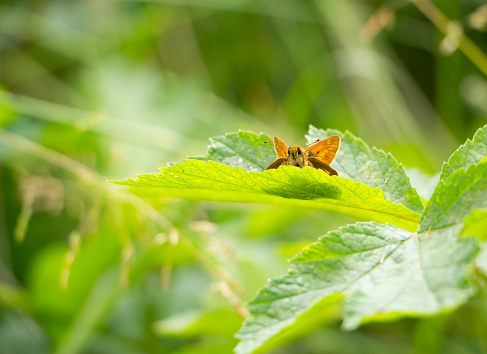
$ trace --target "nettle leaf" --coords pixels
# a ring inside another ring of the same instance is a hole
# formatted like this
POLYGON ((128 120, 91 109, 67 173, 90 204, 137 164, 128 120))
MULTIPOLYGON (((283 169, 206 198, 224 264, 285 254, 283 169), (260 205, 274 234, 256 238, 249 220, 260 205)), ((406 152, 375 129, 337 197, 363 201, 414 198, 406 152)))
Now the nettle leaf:
POLYGON ((487 209, 474 209, 471 213, 463 222, 463 228, 460 234, 467 236, 475 236, 481 241, 487 241, 487 209))
POLYGON ((453 172, 461 168, 467 168, 472 165, 477 164, 487 155, 487 125, 482 128, 478 129, 472 140, 468 140, 454 152, 446 163, 442 166, 441 180, 448 178, 453 172))
POLYGON ((435 230, 456 227, 454 228, 462 227, 465 219, 473 210, 487 208, 487 157, 485 157, 478 165, 472 165, 467 169, 458 169, 450 174, 448 178, 441 180, 430 200, 422 216, 419 228, 419 232, 424 232, 427 230, 435 230))
POLYGON ((210 139, 210 145, 208 148, 208 160, 219 162, 228 166, 244 168, 247 171, 263 171, 269 164, 275 160, 276 156, 272 145, 266 144, 263 142, 273 142, 270 138, 263 134, 259 135, 249 132, 241 131, 237 133, 231 133, 210 139))
POLYGON ((476 209, 471 212, 463 222, 463 227, 461 231, 461 235, 469 237, 475 236, 479 243, 480 251, 476 259, 476 267, 480 270, 487 275, 487 209, 476 209))
MULTIPOLYGON (((361 139, 357 138, 348 132, 344 133, 336 130, 322 130, 311 126, 307 138, 309 144, 319 139, 323 139, 331 135, 340 135, 342 139, 339 151, 335 160, 332 164, 339 172, 340 176, 364 183, 372 187, 378 187, 384 191, 386 198, 395 203, 401 203, 415 212, 422 213, 423 205, 415 189, 411 187, 410 182, 401 165, 397 163, 391 155, 375 148, 370 149, 361 139)), ((263 134, 259 135, 249 132, 243 132, 233 133, 211 139, 211 144, 208 151, 208 159, 234 167, 241 167, 248 171, 263 171, 276 157, 272 146, 263 143, 272 139, 263 134)))
POLYGON ((292 331, 298 324, 302 326, 302 317, 311 317, 313 311, 318 311, 316 305, 331 297, 336 297, 338 293, 344 296, 343 328, 354 329, 362 323, 377 320, 392 320, 405 315, 427 315, 453 308, 464 301, 472 293, 465 279, 465 270, 472 260, 476 249, 472 240, 468 241, 453 237, 445 237, 439 242, 423 238, 395 226, 370 222, 350 225, 328 233, 317 242, 307 247, 291 261, 291 269, 288 274, 271 279, 248 304, 251 315, 236 336, 242 340, 236 348, 236 354, 251 353, 267 344, 276 337, 292 331))
POLYGON ((138 175, 136 179, 130 179, 123 181, 115 181, 114 183, 144 188, 146 193, 148 187, 151 195, 189 199, 229 202, 242 202, 286 205, 310 209, 314 209, 346 214, 361 220, 374 220, 380 222, 387 222, 414 231, 417 227, 419 220, 419 215, 402 205, 386 200, 383 191, 352 180, 335 176, 331 177, 319 170, 308 167, 301 169, 288 166, 283 166, 276 170, 270 170, 262 172, 248 172, 238 167, 232 167, 212 161, 207 162, 195 160, 190 160, 161 169, 161 173, 138 175))
MULTIPOLYGON (((460 236, 463 227, 471 225, 470 215, 473 210, 483 211, 487 206, 487 157, 477 165, 472 165, 466 169, 458 169, 445 180, 441 180, 425 210, 417 233, 412 233, 392 225, 384 225, 373 222, 350 225, 326 234, 317 242, 305 248, 291 263, 291 269, 288 274, 270 280, 249 303, 250 316, 236 336, 242 340, 236 349, 237 354, 250 353, 302 325, 303 318, 311 317, 319 304, 331 296, 343 295, 343 328, 353 329, 365 322, 391 320, 405 316, 418 316, 431 315, 454 309, 466 301, 475 292, 468 280, 468 270, 472 266, 478 250, 475 239, 460 236)), ((478 265, 486 265, 485 259, 481 257, 478 265)))
POLYGON ((312 143, 318 139, 322 140, 332 135, 341 135, 341 141, 340 148, 335 160, 332 164, 342 177, 350 178, 356 181, 359 181, 373 187, 377 187, 383 190, 386 198, 396 203, 400 203, 414 211, 420 213, 423 211, 423 204, 416 190, 412 187, 408 177, 404 171, 402 166, 389 154, 375 148, 370 149, 363 141, 349 132, 342 133, 339 131, 330 129, 326 130, 320 129, 310 126, 307 137, 308 143, 312 143))
POLYGON ((430 175, 417 168, 404 168, 407 175, 410 180, 411 185, 415 188, 419 196, 424 200, 428 201, 431 197, 437 185, 440 180, 440 171, 433 175, 430 175))
POLYGON ((208 154, 209 161, 190 160, 162 169, 161 173, 140 175, 135 179, 114 182, 135 187, 162 196, 230 202, 268 203, 336 212, 371 221, 347 226, 327 234, 306 248, 292 260, 290 273, 271 279, 249 304, 250 315, 237 335, 242 340, 236 349, 237 353, 251 353, 268 345, 316 318, 325 307, 343 298, 343 327, 350 330, 370 321, 391 320, 406 316, 431 315, 456 308, 474 292, 467 279, 467 269, 471 266, 478 251, 475 238, 459 237, 466 225, 470 231, 479 218, 469 217, 472 211, 487 209, 487 160, 483 161, 476 155, 481 153, 483 134, 478 132, 472 146, 466 144, 467 153, 452 156, 447 166, 452 166, 452 171, 444 173, 425 210, 403 169, 390 155, 374 148, 370 149, 359 139, 350 134, 330 130, 325 131, 310 127, 310 143, 336 133, 342 136, 341 148, 333 165, 342 176, 331 176, 309 167, 301 169, 285 166, 275 170, 260 172, 275 158, 272 147, 262 143, 269 137, 245 132, 236 133, 213 139, 208 154), (418 229, 418 212, 423 212, 418 229))

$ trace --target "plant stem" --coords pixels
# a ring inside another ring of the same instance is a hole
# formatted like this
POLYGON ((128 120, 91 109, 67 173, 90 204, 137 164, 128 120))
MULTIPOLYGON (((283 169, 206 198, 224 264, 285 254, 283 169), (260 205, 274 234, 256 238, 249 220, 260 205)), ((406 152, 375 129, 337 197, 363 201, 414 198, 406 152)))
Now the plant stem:
MULTIPOLYGON (((451 21, 441 10, 428 0, 409 0, 446 36, 449 36, 448 27, 451 21)), ((458 37, 458 47, 487 77, 487 57, 478 46, 467 37, 462 31, 458 37)))
MULTIPOLYGON (((106 178, 81 163, 55 151, 13 133, 0 129, 0 143, 24 152, 60 167, 86 182, 99 186, 108 192, 117 199, 131 203, 136 206, 138 210, 146 215, 155 223, 165 230, 174 227, 170 221, 165 218, 162 214, 148 203, 136 196, 130 193, 126 193, 118 190, 106 182, 106 178)), ((185 248, 193 254, 195 261, 199 263, 211 273, 226 283, 236 286, 237 282, 232 278, 217 265, 213 263, 203 251, 192 245, 190 241, 183 238, 185 248)), ((237 308, 237 312, 241 314, 242 302, 237 308)), ((234 305, 235 300, 229 299, 230 303, 234 305)))

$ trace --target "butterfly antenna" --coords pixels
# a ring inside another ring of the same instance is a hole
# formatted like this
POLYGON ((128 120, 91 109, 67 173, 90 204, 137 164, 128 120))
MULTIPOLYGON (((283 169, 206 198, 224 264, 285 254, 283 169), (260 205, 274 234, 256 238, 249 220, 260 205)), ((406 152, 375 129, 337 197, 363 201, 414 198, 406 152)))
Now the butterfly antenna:
POLYGON ((316 139, 315 141, 308 144, 303 147, 308 147, 318 142, 319 140, 320 142, 320 139, 316 139))
POLYGON ((267 144, 273 146, 275 145, 267 141, 264 141, 264 144, 267 144))

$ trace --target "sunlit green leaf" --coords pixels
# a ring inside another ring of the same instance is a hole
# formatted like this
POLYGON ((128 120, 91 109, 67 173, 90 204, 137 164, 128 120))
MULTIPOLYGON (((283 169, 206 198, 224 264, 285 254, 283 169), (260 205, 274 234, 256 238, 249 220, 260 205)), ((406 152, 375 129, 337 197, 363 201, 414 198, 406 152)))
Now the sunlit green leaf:
POLYGON ((404 168, 405 171, 410 180, 411 184, 416 190, 418 194, 423 200, 425 204, 431 197, 440 179, 440 172, 433 175, 430 175, 417 168, 404 168))
POLYGON ((487 125, 482 128, 478 129, 472 140, 469 139, 452 154, 448 161, 443 165, 440 178, 443 180, 447 178, 455 171, 461 168, 467 168, 472 165, 480 162, 487 154, 487 125))
POLYGON ((316 304, 335 294, 345 294, 343 318, 343 327, 353 330, 363 322, 378 320, 391 320, 406 315, 427 315, 453 308, 464 301, 472 292, 465 279, 465 270, 472 260, 476 250, 473 240, 460 239, 450 232, 428 237, 416 235, 394 226, 370 222, 350 225, 328 233, 317 242, 305 248, 291 263, 291 269, 288 274, 271 279, 248 305, 251 314, 237 335, 240 340, 236 353, 251 353, 284 330, 290 331, 303 316, 309 316, 316 304))
POLYGON ((430 231, 460 225, 461 227, 465 219, 473 210, 480 208, 487 208, 487 160, 477 165, 471 165, 468 170, 462 169, 458 169, 447 178, 440 181, 422 216, 420 225, 419 232, 423 232, 429 229, 430 231))
POLYGON ((487 209, 477 209, 472 211, 472 213, 464 220, 463 227, 461 234, 467 236, 476 236, 479 240, 483 240, 483 241, 487 240, 487 209))
POLYGON ((476 265, 483 273, 487 274, 487 243, 485 242, 484 242, 480 244, 481 250, 478 255, 476 261, 476 265))
POLYGON ((211 143, 208 149, 208 159, 214 161, 219 162, 232 167, 241 167, 248 171, 262 171, 274 160, 276 156, 272 145, 263 142, 273 142, 270 138, 263 134, 259 135, 249 132, 241 131, 237 133, 231 133, 210 139, 211 143))
MULTIPOLYGON (((325 235, 317 242, 307 247, 293 260, 288 274, 272 279, 249 304, 251 315, 237 335, 241 340, 236 353, 251 353, 283 332, 291 330, 303 316, 309 316, 316 304, 335 294, 344 295, 343 327, 352 330, 364 322, 390 320, 405 316, 431 315, 456 308, 470 297, 474 291, 468 281, 467 269, 471 267, 478 251, 475 239, 459 237, 465 221, 474 209, 487 208, 487 161, 482 161, 477 165, 472 165, 467 169, 459 169, 440 182, 426 208, 417 234, 389 225, 383 225, 372 222, 350 225, 325 235)), ((486 264, 483 256, 478 261, 479 266, 486 264)), ((473 219, 465 225, 472 225, 473 219)), ((481 219, 486 216, 481 212, 481 219)))
POLYGON ((349 132, 342 133, 339 131, 330 129, 326 130, 320 129, 310 126, 307 138, 309 143, 327 138, 332 135, 341 135, 341 144, 336 158, 332 165, 339 172, 340 176, 349 178, 383 190, 386 198, 394 202, 403 204, 407 207, 416 212, 422 212, 423 208, 422 202, 415 189, 411 187, 409 179, 402 167, 391 155, 375 148, 370 149, 363 141, 349 132))
MULTIPOLYGON (((362 182, 373 187, 379 187, 384 191, 386 198, 396 203, 400 203, 416 212, 420 212, 424 209, 422 203, 415 189, 411 187, 409 180, 402 167, 394 159, 391 155, 374 148, 370 149, 363 141, 348 132, 344 133, 334 130, 323 130, 310 126, 310 130, 307 136, 309 143, 322 139, 334 134, 340 135, 342 138, 339 151, 335 160, 332 164, 337 170, 341 176, 362 182)), ((276 158, 273 147, 263 142, 272 140, 264 134, 258 135, 248 132, 238 132, 211 139, 208 154, 208 159, 232 166, 241 167, 248 171, 262 171, 276 158)))
POLYGON ((300 208, 323 210, 349 215, 361 220, 374 220, 380 222, 388 222, 410 230, 416 230, 419 215, 404 206, 386 200, 381 190, 350 179, 335 176, 331 177, 319 170, 308 167, 301 169, 293 167, 283 166, 276 170, 270 170, 262 172, 247 172, 241 168, 227 166, 213 161, 207 162, 195 160, 188 160, 187 162, 161 169, 161 173, 138 175, 136 179, 114 182, 120 184, 141 187, 151 187, 150 194, 188 199, 221 201, 228 202, 243 202, 273 204, 294 206, 300 208))

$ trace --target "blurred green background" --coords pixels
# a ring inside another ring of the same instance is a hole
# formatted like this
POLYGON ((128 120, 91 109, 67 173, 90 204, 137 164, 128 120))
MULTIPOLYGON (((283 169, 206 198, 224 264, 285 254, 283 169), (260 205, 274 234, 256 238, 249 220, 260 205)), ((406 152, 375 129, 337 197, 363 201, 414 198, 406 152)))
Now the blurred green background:
MULTIPOLYGON (((92 1, 18 0, 0 2, 0 353, 230 353, 237 342, 233 337, 246 313, 243 305, 268 278, 287 271, 287 259, 328 231, 355 221, 348 217, 272 207, 169 200, 142 200, 105 181, 129 177, 137 173, 154 172, 168 162, 206 153, 208 138, 240 129, 280 136, 287 143, 304 144, 308 125, 351 131, 371 145, 392 153, 405 167, 426 199, 430 180, 450 154, 487 121, 487 6, 484 0, 415 1, 437 8, 453 21, 446 28, 447 38, 412 2, 368 0, 222 0, 92 1), (456 46, 464 32, 480 48, 472 60, 456 46)), ((276 349, 276 353, 487 353, 487 308, 484 294, 480 294, 455 313, 428 319, 408 319, 389 324, 371 324, 351 333, 340 331, 340 307, 332 308, 326 318, 298 341, 276 349)))

